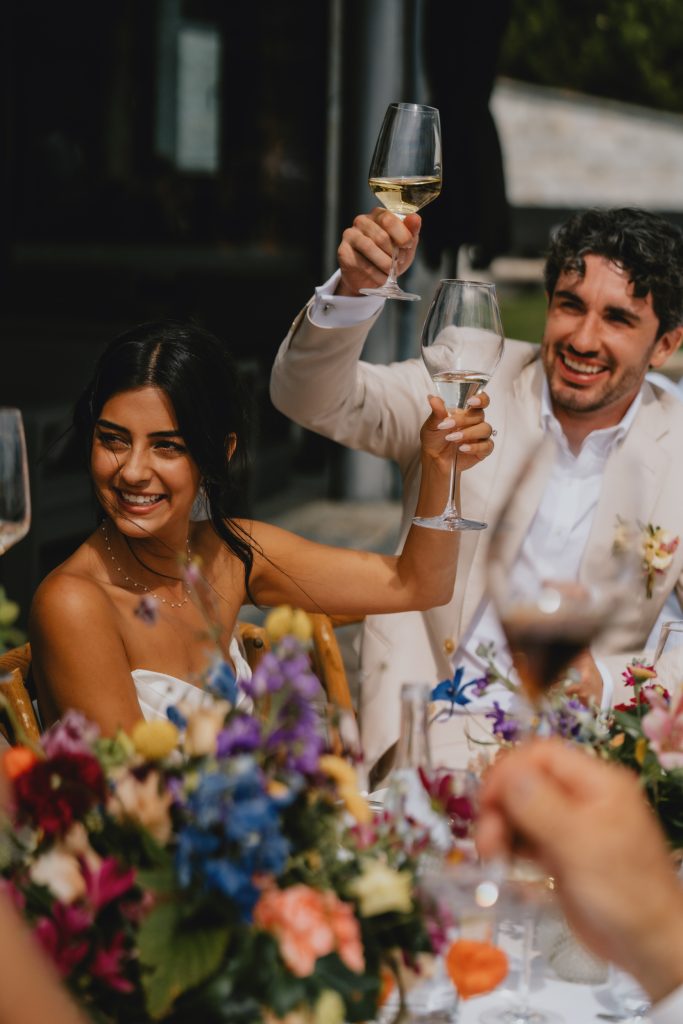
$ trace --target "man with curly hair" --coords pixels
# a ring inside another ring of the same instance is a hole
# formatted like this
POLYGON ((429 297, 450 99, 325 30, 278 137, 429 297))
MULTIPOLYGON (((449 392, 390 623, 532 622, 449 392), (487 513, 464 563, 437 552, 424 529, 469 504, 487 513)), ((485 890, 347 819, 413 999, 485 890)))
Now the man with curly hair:
MULTIPOLYGON (((530 495, 518 565, 545 576, 590 580, 590 566, 610 556, 617 526, 637 488, 642 526, 652 524, 675 536, 683 533, 683 402, 645 380, 647 371, 661 367, 678 347, 683 335, 683 233, 665 219, 640 209, 591 209, 571 216, 552 236, 545 265, 546 321, 541 345, 507 340, 503 357, 487 389, 491 402, 488 418, 497 431, 495 453, 462 481, 462 507, 468 517, 494 522, 525 460, 545 435, 553 436, 558 452, 543 495, 530 495)), ((403 479, 403 535, 413 513, 419 464, 417 439, 426 396, 433 386, 419 358, 379 367, 359 360, 363 345, 384 301, 359 295, 360 288, 380 285, 387 275, 392 244, 401 247, 400 271, 408 269, 414 257, 421 221, 417 214, 401 220, 378 208, 346 229, 338 250, 339 269, 298 316, 278 352, 271 378, 271 396, 276 407, 300 424, 345 445, 398 461, 403 479)), ((485 556, 488 537, 486 532, 462 534, 457 579, 451 603, 426 612, 374 617, 366 620, 362 645, 361 716, 365 750, 372 761, 382 755, 398 737, 398 688, 406 679, 442 680, 463 664, 468 679, 483 674, 477 650, 483 642, 492 642, 501 656, 506 644, 485 590, 485 556)), ((679 544, 649 589, 646 578, 632 587, 625 621, 611 632, 603 650, 584 652, 575 667, 581 675, 575 692, 608 705, 626 662, 642 650, 670 593, 683 594, 683 544, 679 544)))

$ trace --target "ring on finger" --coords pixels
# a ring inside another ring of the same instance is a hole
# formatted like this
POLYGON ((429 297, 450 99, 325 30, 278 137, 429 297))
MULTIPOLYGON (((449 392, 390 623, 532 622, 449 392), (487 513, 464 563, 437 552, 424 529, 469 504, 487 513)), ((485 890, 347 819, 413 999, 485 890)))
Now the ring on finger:
POLYGON ((493 437, 497 436, 497 431, 494 427, 494 429, 492 429, 490 436, 493 437))

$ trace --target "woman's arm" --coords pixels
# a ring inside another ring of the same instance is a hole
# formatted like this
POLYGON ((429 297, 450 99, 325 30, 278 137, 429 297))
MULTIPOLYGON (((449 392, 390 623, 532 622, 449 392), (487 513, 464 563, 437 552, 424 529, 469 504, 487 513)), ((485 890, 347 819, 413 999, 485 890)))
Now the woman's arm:
POLYGON ((100 587, 94 581, 62 572, 51 575, 39 587, 31 607, 29 627, 32 655, 32 667, 43 724, 48 726, 69 708, 77 708, 109 735, 119 728, 128 729, 142 717, 123 640, 117 628, 117 612, 100 587))
MULTIPOLYGON (((323 610, 332 614, 365 614, 429 608, 450 601, 454 584, 458 534, 415 526, 411 527, 400 556, 389 556, 317 544, 266 524, 255 523, 248 525, 255 544, 254 570, 250 585, 256 599, 267 606, 287 602, 309 610, 323 610)), ((458 467, 467 468, 491 453, 490 427, 483 419, 483 409, 489 400, 481 394, 481 407, 456 413, 457 423, 451 426, 442 399, 430 396, 432 412, 422 429, 421 485, 416 512, 422 516, 441 514, 446 503, 454 442, 460 447, 458 467), (447 440, 454 431, 464 435, 455 442, 447 440)))

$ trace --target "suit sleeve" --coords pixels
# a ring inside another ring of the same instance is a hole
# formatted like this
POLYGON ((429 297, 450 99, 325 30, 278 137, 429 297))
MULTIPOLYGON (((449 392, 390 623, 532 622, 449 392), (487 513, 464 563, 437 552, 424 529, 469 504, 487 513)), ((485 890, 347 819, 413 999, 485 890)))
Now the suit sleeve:
POLYGON ((419 445, 419 430, 430 412, 426 397, 431 388, 429 378, 421 362, 415 359, 386 365, 369 364, 360 359, 363 346, 376 317, 352 326, 327 328, 316 325, 311 321, 307 306, 299 315, 277 353, 270 379, 270 396, 275 407, 298 424, 348 447, 381 457, 394 459, 403 464, 416 455, 419 445))

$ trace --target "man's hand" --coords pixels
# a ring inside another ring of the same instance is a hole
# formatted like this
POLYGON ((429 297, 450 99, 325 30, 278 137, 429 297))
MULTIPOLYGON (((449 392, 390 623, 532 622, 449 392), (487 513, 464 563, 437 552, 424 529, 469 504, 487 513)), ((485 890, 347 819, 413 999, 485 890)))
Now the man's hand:
POLYGON ((683 983, 683 893, 662 834, 635 776, 624 767, 608 764, 559 739, 538 740, 501 755, 484 777, 480 794, 480 813, 477 829, 477 845, 482 856, 489 857, 522 849, 556 879, 556 892, 569 923, 578 938, 598 956, 611 960, 635 976, 655 1001, 662 998, 683 983))
POLYGON ((372 288, 382 286, 390 271, 393 246, 398 248, 398 275, 404 273, 413 262, 419 237, 421 218, 418 214, 408 215, 403 221, 383 207, 373 209, 369 214, 362 214, 356 217, 352 226, 344 231, 337 253, 342 278, 337 288, 337 295, 357 296, 362 288, 372 288))
POLYGON ((565 693, 570 696, 575 696, 585 704, 588 705, 592 702, 600 706, 603 692, 603 680, 594 659, 589 650, 585 650, 573 660, 568 667, 575 676, 578 672, 578 679, 565 687, 565 693))

